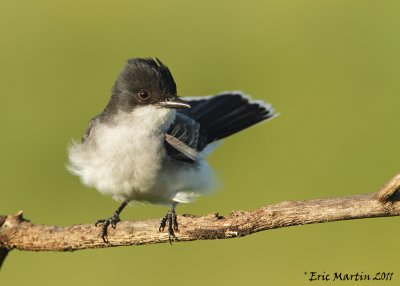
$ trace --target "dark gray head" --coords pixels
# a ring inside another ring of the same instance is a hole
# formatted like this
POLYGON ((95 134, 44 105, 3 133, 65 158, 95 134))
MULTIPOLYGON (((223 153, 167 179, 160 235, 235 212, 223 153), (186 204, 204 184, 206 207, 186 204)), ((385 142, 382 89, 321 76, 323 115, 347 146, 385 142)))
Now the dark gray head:
POLYGON ((188 104, 177 97, 176 85, 169 69, 158 59, 154 60, 150 58, 135 58, 129 59, 124 69, 118 77, 113 87, 111 99, 106 108, 105 112, 110 113, 114 113, 120 110, 128 112, 139 106, 152 105, 164 108, 191 108, 188 104))

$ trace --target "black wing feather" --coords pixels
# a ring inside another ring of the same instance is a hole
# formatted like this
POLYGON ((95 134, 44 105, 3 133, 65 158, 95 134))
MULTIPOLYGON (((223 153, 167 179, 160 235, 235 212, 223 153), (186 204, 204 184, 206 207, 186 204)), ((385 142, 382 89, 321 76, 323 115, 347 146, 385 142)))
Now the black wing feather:
MULTIPOLYGON (((176 120, 172 125, 167 133, 194 150, 200 152, 210 143, 222 139, 249 127, 255 124, 273 117, 275 114, 271 106, 260 101, 253 101, 248 97, 239 92, 226 92, 211 97, 183 98, 191 104, 191 109, 182 110, 177 110, 177 115, 176 120)), ((182 152, 182 147, 177 146, 166 141, 166 146, 168 154, 173 158, 181 161, 190 162, 194 162, 193 157, 191 158, 182 152)))
POLYGON ((177 112, 176 117, 174 122, 170 127, 166 134, 166 139, 165 144, 167 151, 168 155, 174 159, 185 162, 195 162, 198 156, 198 153, 208 144, 206 139, 200 131, 200 124, 185 114, 177 112))
POLYGON ((208 143, 227 137, 255 124, 273 117, 275 115, 274 111, 270 105, 260 101, 253 101, 248 97, 239 92, 226 92, 210 97, 205 97, 204 99, 200 97, 195 99, 185 98, 183 99, 188 101, 192 108, 184 111, 195 120, 200 123, 201 131, 204 131, 207 135, 208 143))

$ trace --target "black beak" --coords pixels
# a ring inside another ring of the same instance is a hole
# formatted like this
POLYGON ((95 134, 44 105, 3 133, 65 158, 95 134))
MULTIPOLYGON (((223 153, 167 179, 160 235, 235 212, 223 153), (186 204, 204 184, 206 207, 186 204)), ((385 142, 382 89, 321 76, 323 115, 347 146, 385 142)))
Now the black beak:
POLYGON ((178 109, 181 108, 191 108, 191 106, 186 102, 182 100, 176 96, 171 97, 173 98, 168 98, 166 101, 158 103, 162 106, 162 107, 178 109))

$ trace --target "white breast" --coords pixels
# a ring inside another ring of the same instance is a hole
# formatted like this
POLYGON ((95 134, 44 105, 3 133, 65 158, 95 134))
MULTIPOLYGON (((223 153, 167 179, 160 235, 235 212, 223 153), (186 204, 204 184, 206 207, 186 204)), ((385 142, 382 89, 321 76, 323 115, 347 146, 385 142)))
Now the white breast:
POLYGON ((99 192, 110 195, 119 200, 138 196, 142 193, 146 193, 153 184, 161 166, 161 159, 165 151, 163 144, 164 140, 162 130, 169 127, 175 116, 175 110, 163 109, 150 106, 136 108, 132 113, 121 113, 116 116, 114 123, 106 124, 100 122, 94 126, 88 139, 84 144, 73 144, 69 149, 70 171, 79 176, 85 185, 96 188, 99 192))
POLYGON ((111 196, 118 201, 128 199, 166 204, 173 200, 180 202, 188 202, 213 187, 214 182, 211 170, 205 160, 200 158, 196 165, 183 163, 170 159, 166 159, 166 151, 164 145, 165 133, 175 118, 175 110, 148 106, 135 109, 132 113, 119 113, 112 124, 107 124, 99 122, 92 128, 89 138, 82 144, 73 143, 69 149, 69 170, 74 174, 79 176, 85 185, 96 188, 99 192, 111 196))

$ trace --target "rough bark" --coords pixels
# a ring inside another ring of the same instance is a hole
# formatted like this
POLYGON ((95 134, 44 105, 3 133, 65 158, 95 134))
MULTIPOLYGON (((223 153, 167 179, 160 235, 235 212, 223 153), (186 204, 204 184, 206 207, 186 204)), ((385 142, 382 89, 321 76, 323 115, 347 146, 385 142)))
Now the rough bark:
MULTIPOLYGON (((180 227, 175 242, 199 240, 222 239, 245 236, 260 231, 290 226, 355 219, 379 217, 400 216, 400 173, 390 180, 376 193, 336 198, 319 199, 304 201, 289 201, 263 207, 253 211, 235 211, 225 218, 215 213, 200 217, 186 215, 178 216, 180 227)), ((104 243, 100 236, 100 227, 95 227, 94 224, 76 225, 65 227, 34 224, 23 218, 22 211, 14 215, 0 216, 0 266, 9 251, 13 249, 36 251, 73 251, 83 249, 160 243, 169 242, 168 234, 164 232, 158 232, 159 219, 130 222, 126 221, 118 223, 116 229, 109 228, 108 239, 110 243, 104 243)))

